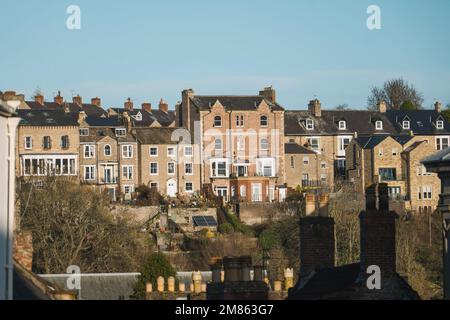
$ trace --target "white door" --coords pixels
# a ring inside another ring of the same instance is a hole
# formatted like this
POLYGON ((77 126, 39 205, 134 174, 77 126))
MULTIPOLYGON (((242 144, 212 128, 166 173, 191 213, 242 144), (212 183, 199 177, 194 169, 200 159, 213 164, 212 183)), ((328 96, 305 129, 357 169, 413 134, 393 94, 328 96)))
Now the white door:
POLYGON ((262 185, 259 183, 253 183, 252 186, 252 202, 261 202, 262 200, 262 185))
POLYGON ((279 201, 282 202, 286 199, 286 188, 279 188, 279 201))
POLYGON ((177 192, 177 182, 173 179, 171 179, 167 181, 167 195, 170 197, 175 197, 177 192))

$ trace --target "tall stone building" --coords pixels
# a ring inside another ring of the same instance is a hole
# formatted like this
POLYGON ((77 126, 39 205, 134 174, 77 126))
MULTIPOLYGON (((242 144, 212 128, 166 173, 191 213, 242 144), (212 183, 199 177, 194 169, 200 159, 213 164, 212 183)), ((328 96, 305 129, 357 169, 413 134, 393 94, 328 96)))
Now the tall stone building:
POLYGON ((276 101, 275 90, 270 87, 260 91, 259 95, 243 96, 230 96, 226 95, 212 96, 196 95, 192 89, 184 90, 182 94, 182 102, 177 107, 177 113, 178 125, 187 128, 194 137, 194 143, 200 147, 201 185, 211 185, 215 194, 229 200, 248 202, 267 202, 284 198, 285 194, 284 163, 284 109, 276 101))

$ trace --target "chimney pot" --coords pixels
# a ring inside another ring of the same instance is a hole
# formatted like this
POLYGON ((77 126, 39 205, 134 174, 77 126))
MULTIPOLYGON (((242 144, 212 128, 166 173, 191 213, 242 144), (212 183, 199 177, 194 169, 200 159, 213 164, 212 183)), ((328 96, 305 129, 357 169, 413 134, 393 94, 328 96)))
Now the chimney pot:
POLYGON ((151 103, 145 102, 141 104, 142 108, 142 109, 150 113, 152 112, 152 107, 151 103))
POLYGON ((40 94, 38 94, 33 98, 35 98, 35 102, 43 106, 44 104, 44 96, 40 94))
POLYGON ((54 102, 58 104, 58 105, 62 105, 64 103, 64 99, 61 95, 61 93, 59 90, 57 96, 54 97, 54 102))
POLYGON ((378 111, 381 113, 386 113, 387 109, 387 105, 385 101, 380 101, 378 104, 378 111))
POLYGON ((82 97, 79 95, 76 96, 72 98, 74 104, 77 104, 78 106, 82 106, 82 97))
POLYGON ((161 98, 159 105, 159 110, 160 110, 166 113, 168 112, 168 104, 161 98))
POLYGON ((442 104, 438 101, 436 101, 435 106, 435 111, 439 112, 440 113, 442 108, 442 104))
POLYGON ((133 111, 133 101, 132 103, 131 98, 128 98, 126 102, 125 101, 124 106, 125 110, 129 111, 133 111))
POLYGON ((96 106, 99 107, 101 106, 101 99, 97 97, 91 99, 91 104, 96 106))

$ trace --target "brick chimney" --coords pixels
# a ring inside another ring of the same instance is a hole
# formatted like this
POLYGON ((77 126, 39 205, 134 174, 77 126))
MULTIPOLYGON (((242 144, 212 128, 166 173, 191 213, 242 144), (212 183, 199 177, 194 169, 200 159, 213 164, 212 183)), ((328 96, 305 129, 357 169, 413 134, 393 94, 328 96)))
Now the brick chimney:
POLYGON ((142 109, 150 113, 152 112, 152 107, 151 103, 145 102, 144 103, 143 102, 141 106, 142 108, 142 109))
POLYGON ((440 113, 442 108, 442 104, 438 101, 437 100, 434 106, 435 106, 435 111, 439 112, 440 113))
POLYGON ((42 107, 44 104, 44 96, 40 94, 37 94, 34 98, 36 103, 40 104, 42 107))
POLYGON ((379 102, 378 102, 377 106, 378 108, 378 112, 382 113, 386 113, 387 109, 387 105, 385 101, 381 101, 379 102))
POLYGON ((79 95, 76 96, 72 98, 74 104, 77 104, 78 106, 82 106, 82 97, 79 95))
POLYGON ((61 93, 62 92, 58 91, 58 95, 54 97, 54 102, 58 104, 58 105, 62 105, 64 103, 64 99, 61 95, 61 93))
POLYGON ((101 99, 97 97, 91 99, 91 104, 97 106, 97 107, 101 107, 101 99))
POLYGON ((160 102, 159 103, 159 110, 164 112, 167 113, 168 111, 168 104, 161 98, 160 102))
POLYGON ((259 95, 262 96, 267 99, 273 103, 277 102, 276 101, 276 93, 275 88, 274 90, 272 86, 268 86, 270 87, 265 87, 263 90, 259 91, 259 95))
POLYGON ((133 101, 132 103, 131 98, 128 98, 126 102, 125 101, 124 106, 125 110, 129 111, 133 111, 134 107, 133 109, 133 101))
POLYGON ((15 260, 22 266, 27 270, 32 272, 33 255, 32 232, 27 230, 20 230, 14 234, 14 240, 13 255, 15 260))
POLYGON ((9 100, 13 100, 16 96, 16 92, 14 91, 6 91, 3 93, 3 97, 2 99, 6 101, 9 100))
POLYGON ((186 89, 182 91, 182 103, 178 109, 177 110, 177 118, 178 126, 184 127, 188 129, 189 130, 191 130, 191 123, 190 119, 191 119, 190 115, 191 111, 191 105, 190 100, 194 97, 195 93, 193 89, 186 89))
POLYGON ((381 272, 381 276, 385 278, 393 276, 396 271, 396 220, 398 217, 396 213, 388 210, 389 204, 388 185, 383 183, 369 187, 366 191, 367 202, 366 205, 366 210, 361 212, 359 216, 360 220, 360 253, 361 273, 362 279, 367 276, 367 268, 372 265, 380 266, 381 272))
POLYGON ((310 101, 308 107, 309 112, 310 112, 316 117, 321 117, 321 104, 319 100, 317 99, 310 101))
POLYGON ((335 257, 335 242, 334 219, 330 217, 311 217, 305 217, 300 219, 300 275, 301 277, 309 275, 311 271, 317 268, 330 268, 334 267, 335 257))

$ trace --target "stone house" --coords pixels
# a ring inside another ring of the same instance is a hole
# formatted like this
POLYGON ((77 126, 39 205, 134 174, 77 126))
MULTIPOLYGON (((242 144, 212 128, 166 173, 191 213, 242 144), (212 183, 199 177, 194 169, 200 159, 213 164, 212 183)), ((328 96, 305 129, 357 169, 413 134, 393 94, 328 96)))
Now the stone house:
POLYGON ((180 141, 180 138, 189 133, 183 128, 137 128, 132 130, 139 144, 139 184, 157 188, 160 193, 172 197, 179 195, 185 195, 189 196, 200 192, 200 167, 197 150, 189 141, 180 141))
POLYGON ((211 184, 215 194, 222 197, 227 201, 232 200, 238 202, 268 202, 285 197, 284 178, 284 108, 277 103, 275 91, 271 88, 266 88, 257 95, 247 96, 208 96, 196 95, 192 89, 182 91, 182 103, 178 105, 176 110, 178 125, 187 128, 193 136, 195 144, 199 145, 201 158, 201 185, 211 184))

